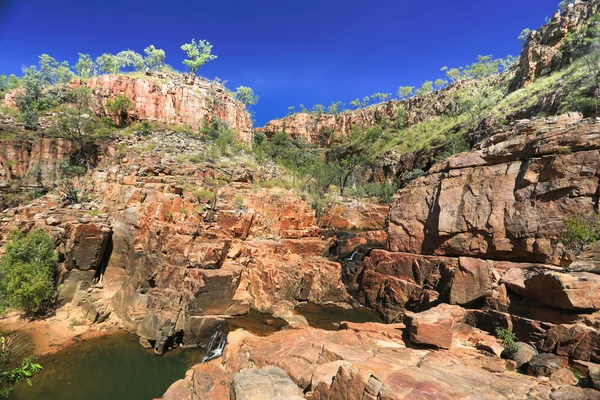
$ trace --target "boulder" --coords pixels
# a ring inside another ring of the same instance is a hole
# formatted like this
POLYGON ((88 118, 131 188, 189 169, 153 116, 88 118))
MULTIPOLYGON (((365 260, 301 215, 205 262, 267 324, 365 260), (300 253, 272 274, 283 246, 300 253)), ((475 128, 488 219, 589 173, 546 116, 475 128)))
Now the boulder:
POLYGON ((520 348, 515 352, 504 352, 503 355, 506 358, 515 362, 518 369, 519 368, 528 363, 537 353, 535 348, 529 344, 522 342, 517 342, 516 345, 520 348))
POLYGON ((464 321, 466 310, 458 306, 454 306, 445 304, 443 304, 424 312, 417 314, 407 315, 407 324, 410 335, 410 341, 415 344, 426 345, 444 349, 450 349, 452 342, 453 330, 453 326, 464 321))
POLYGON ((536 301, 540 304, 565 310, 600 310, 600 275, 584 272, 567 274, 554 271, 541 271, 528 278, 525 282, 526 297, 536 301))
POLYGON ((489 296, 492 292, 491 269, 491 262, 478 259, 463 257, 459 258, 458 268, 454 271, 450 288, 449 303, 463 305, 467 304, 483 297, 489 296))
POLYGON ((527 374, 530 375, 540 377, 550 377, 554 373, 560 369, 564 367, 568 366, 568 361, 558 356, 552 354, 546 353, 541 353, 533 356, 529 362, 527 369, 527 374))
POLYGON ((232 400, 264 400, 287 399, 292 400, 303 399, 302 391, 281 368, 271 365, 258 369, 253 369, 238 373, 232 378, 232 400))

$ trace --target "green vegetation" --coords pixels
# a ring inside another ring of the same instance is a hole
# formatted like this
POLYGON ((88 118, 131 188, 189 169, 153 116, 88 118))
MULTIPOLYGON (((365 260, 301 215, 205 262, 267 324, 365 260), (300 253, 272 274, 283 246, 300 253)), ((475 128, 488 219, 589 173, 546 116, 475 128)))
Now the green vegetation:
POLYGON ((111 99, 106 102, 106 108, 108 111, 114 118, 117 123, 122 126, 128 121, 130 112, 135 108, 135 103, 124 94, 111 99))
POLYGON ((568 249, 572 251, 577 255, 584 251, 585 247, 599 240, 600 240, 600 216, 595 213, 587 215, 581 214, 569 218, 564 222, 565 228, 562 237, 562 241, 568 249))
POLYGON ((9 241, 6 245, 6 252, 0 260, 0 302, 5 305, 21 311, 28 315, 40 315, 48 311, 54 305, 56 296, 55 278, 58 261, 58 256, 54 249, 54 240, 49 234, 42 230, 35 230, 26 235, 19 230, 12 233, 9 241))
POLYGON ((516 353, 520 348, 520 346, 516 344, 517 338, 515 334, 510 330, 505 329, 500 327, 497 327, 495 333, 496 331, 496 337, 501 340, 503 345, 508 353, 516 353))
POLYGON ((41 365, 37 363, 35 357, 29 357, 19 361, 15 359, 18 355, 20 349, 18 344, 17 335, 13 334, 8 336, 0 335, 0 398, 6 398, 10 393, 14 385, 22 381, 28 382, 26 383, 32 386, 31 379, 34 374, 42 369, 41 365))
POLYGON ((207 63, 217 58, 217 56, 212 54, 212 45, 208 41, 202 40, 196 42, 193 38, 192 41, 181 46, 181 48, 186 54, 186 58, 183 62, 188 68, 192 77, 195 77, 199 68, 203 66, 207 63))

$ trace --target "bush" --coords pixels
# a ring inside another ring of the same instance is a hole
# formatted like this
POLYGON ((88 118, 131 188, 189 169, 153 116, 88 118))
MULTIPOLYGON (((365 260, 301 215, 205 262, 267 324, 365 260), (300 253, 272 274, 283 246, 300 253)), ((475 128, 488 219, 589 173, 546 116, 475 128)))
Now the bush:
POLYGON ((108 111, 119 125, 123 125, 128 121, 130 111, 134 109, 135 103, 125 95, 120 95, 116 97, 107 101, 106 104, 106 108, 108 111))
POLYGON ((58 256, 54 249, 54 242, 51 236, 43 230, 35 230, 26 235, 20 231, 14 231, 6 245, 6 252, 0 261, 0 298, 7 305, 30 315, 37 315, 46 312, 54 303, 56 291, 55 284, 55 277, 58 261, 58 256))
POLYGON ((407 172, 404 176, 404 181, 406 185, 416 179, 425 175, 424 171, 420 169, 414 169, 412 170, 407 172))
POLYGON ((234 199, 234 206, 237 211, 241 211, 244 210, 245 206, 245 204, 243 196, 239 195, 236 195, 234 199))
POLYGON ((515 334, 511 331, 503 328, 498 327, 496 330, 496 337, 501 340, 503 345, 508 353, 513 353, 517 352, 520 348, 520 346, 516 345, 517 338, 515 334))
POLYGON ((19 361, 14 359, 17 354, 24 349, 15 347, 14 344, 16 334, 6 336, 0 335, 0 398, 6 398, 9 394, 15 384, 21 381, 25 381, 30 385, 32 384, 30 378, 37 372, 43 368, 38 364, 35 357, 29 357, 22 360, 19 364, 15 364, 19 361), (19 365, 9 369, 7 365, 19 365))
POLYGON ((564 224, 565 228, 562 237, 562 241, 568 249, 573 251, 577 255, 584 251, 585 247, 590 244, 595 242, 600 239, 600 216, 594 212, 592 215, 586 215, 580 214, 567 219, 564 224))

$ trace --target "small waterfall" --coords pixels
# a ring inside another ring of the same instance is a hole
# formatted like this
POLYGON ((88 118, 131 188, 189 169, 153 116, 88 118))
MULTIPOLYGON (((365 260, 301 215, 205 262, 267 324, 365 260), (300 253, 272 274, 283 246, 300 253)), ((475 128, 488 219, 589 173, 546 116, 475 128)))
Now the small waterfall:
POLYGON ((352 253, 351 257, 346 260, 349 261, 353 261, 354 258, 357 253, 358 255, 358 249, 357 249, 352 253))
POLYGON ((226 343, 226 335, 224 331, 220 328, 215 331, 211 337, 209 344, 207 347, 206 355, 203 357, 202 362, 205 362, 221 356, 226 343))

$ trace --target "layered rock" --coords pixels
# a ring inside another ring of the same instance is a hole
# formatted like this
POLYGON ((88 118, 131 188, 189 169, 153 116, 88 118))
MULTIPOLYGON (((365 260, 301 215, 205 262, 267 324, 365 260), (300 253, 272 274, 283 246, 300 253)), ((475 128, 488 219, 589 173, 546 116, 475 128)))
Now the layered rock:
POLYGON ((593 120, 582 120, 577 114, 544 120, 519 122, 484 141, 478 150, 456 156, 434 166, 426 177, 417 180, 397 194, 390 209, 388 248, 392 251, 427 254, 525 260, 566 266, 574 260, 560 242, 564 220, 572 215, 593 212, 598 184, 600 136, 600 123, 593 120))
POLYGON ((515 87, 526 86, 539 77, 548 74, 561 65, 561 48, 569 33, 577 31, 587 20, 600 11, 600 2, 596 0, 578 0, 571 4, 567 5, 563 11, 557 11, 546 25, 537 30, 530 32, 520 57, 517 74, 513 83, 515 87))
MULTIPOLYGON (((540 398, 561 399, 568 394, 573 398, 590 399, 597 398, 597 392, 591 389, 579 389, 563 382, 516 374, 507 370, 507 362, 495 356, 477 351, 466 342, 473 340, 479 345, 485 336, 474 331, 464 334, 464 344, 457 343, 448 350, 440 351, 406 348, 401 338, 401 327, 396 327, 399 334, 388 333, 389 328, 375 329, 369 324, 343 324, 340 331, 325 331, 308 328, 285 330, 266 338, 259 338, 241 330, 229 333, 228 342, 223 358, 196 365, 186 374, 186 378, 174 383, 162 399, 223 399, 238 398, 238 380, 233 375, 244 370, 241 375, 260 376, 265 369, 281 368, 304 393, 304 398, 337 400, 348 399, 417 399, 497 398, 522 399, 540 398)), ((267 392, 271 384, 265 382, 267 392)))
MULTIPOLYGON (((134 118, 143 120, 158 121, 171 124, 184 124, 196 129, 206 126, 215 118, 227 123, 239 136, 242 141, 251 144, 252 134, 252 121, 244 105, 227 93, 222 85, 198 79, 192 86, 181 78, 170 76, 150 76, 146 78, 135 78, 119 75, 107 75, 90 78, 85 85, 90 88, 97 102, 105 106, 106 101, 119 95, 124 95, 135 102, 134 118)), ((81 85, 80 81, 75 81, 72 85, 81 85)))
POLYGON ((429 120, 444 114, 451 103, 454 93, 463 83, 459 82, 451 85, 437 92, 400 101, 391 101, 352 111, 345 111, 338 114, 325 114, 300 112, 277 120, 270 121, 264 127, 255 129, 270 138, 278 132, 284 132, 293 138, 301 138, 309 142, 324 146, 328 145, 333 137, 349 136, 354 128, 365 129, 380 124, 385 121, 392 124, 398 120, 398 111, 402 109, 406 110, 406 114, 403 118, 404 123, 411 125, 429 120))

